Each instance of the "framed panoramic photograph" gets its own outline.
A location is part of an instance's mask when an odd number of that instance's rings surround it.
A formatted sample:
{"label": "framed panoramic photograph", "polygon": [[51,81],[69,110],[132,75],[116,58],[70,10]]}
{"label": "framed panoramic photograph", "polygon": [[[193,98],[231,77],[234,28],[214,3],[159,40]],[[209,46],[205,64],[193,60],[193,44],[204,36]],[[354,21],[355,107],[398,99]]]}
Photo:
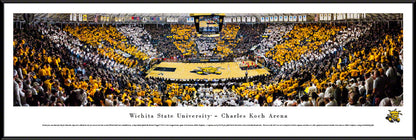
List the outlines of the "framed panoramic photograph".
{"label": "framed panoramic photograph", "polygon": [[99,138],[110,137],[114,139],[131,138],[250,138],[254,139],[269,138],[281,138],[334,139],[338,137],[351,138],[413,138],[413,4],[409,3],[171,3],[4,3],[3,92],[4,105],[3,128],[5,138]]}

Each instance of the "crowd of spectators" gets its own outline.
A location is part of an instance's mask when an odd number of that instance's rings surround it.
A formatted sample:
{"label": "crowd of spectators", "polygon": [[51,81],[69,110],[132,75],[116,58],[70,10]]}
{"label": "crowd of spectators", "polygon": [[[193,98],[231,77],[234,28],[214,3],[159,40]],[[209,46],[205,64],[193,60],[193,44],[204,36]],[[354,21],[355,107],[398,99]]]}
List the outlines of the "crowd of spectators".
{"label": "crowd of spectators", "polygon": [[[145,78],[147,70],[161,60],[151,61],[150,57],[180,58],[197,55],[199,43],[193,42],[199,38],[194,34],[194,27],[189,25],[148,25],[141,27],[120,26],[122,27],[86,25],[65,25],[64,28],[54,25],[41,24],[14,29],[13,60],[14,106],[205,106],[401,106],[403,102],[403,76],[402,64],[403,36],[402,25],[395,23],[375,22],[377,23],[340,23],[326,24],[322,23],[290,24],[267,25],[226,25],[214,49],[215,54],[226,56],[230,53],[233,57],[254,59],[253,52],[243,52],[254,44],[244,45],[246,41],[252,41],[258,46],[264,61],[258,61],[271,70],[271,75],[252,76],[248,82],[246,78],[232,79],[222,79],[214,81],[198,80],[175,80],[156,78]],[[261,41],[260,35],[269,36]]]}
{"label": "crowd of spectators", "polygon": [[158,56],[156,54],[156,49],[150,42],[152,38],[149,34],[143,27],[135,26],[126,26],[128,25],[125,26],[117,27],[117,31],[121,33],[125,36],[127,37],[127,42],[128,40],[129,44],[132,44],[138,47],[137,49],[142,52],[146,53],[149,56],[154,57]]}

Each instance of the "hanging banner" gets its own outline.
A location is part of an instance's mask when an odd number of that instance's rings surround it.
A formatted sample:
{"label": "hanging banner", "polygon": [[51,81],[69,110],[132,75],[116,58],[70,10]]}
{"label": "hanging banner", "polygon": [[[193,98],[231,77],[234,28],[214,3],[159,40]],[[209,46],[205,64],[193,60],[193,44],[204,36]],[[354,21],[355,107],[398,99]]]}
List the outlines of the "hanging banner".
{"label": "hanging banner", "polygon": [[232,21],[231,17],[226,17],[225,20],[227,23],[231,23]]}
{"label": "hanging banner", "polygon": [[245,17],[241,17],[241,22],[246,22],[246,18]]}
{"label": "hanging banner", "polygon": [[289,16],[289,21],[293,21],[293,20],[292,16]]}
{"label": "hanging banner", "polygon": [[306,15],[303,15],[303,21],[307,21]]}
{"label": "hanging banner", "polygon": [[276,22],[278,21],[278,17],[276,15],[274,18],[275,23]]}
{"label": "hanging banner", "polygon": [[252,17],[252,22],[256,22],[256,17]]}
{"label": "hanging banner", "polygon": [[98,20],[98,15],[95,15],[94,18],[94,22],[96,22],[97,24]]}
{"label": "hanging banner", "polygon": [[78,17],[79,21],[83,21],[82,17],[82,13],[81,15],[80,13]]}
{"label": "hanging banner", "polygon": [[297,16],[293,16],[293,21],[297,22],[295,21],[297,21]]}
{"label": "hanging banner", "polygon": [[283,16],[279,16],[279,21],[283,21]]}
{"label": "hanging banner", "polygon": [[284,16],[284,21],[288,21],[288,16]]}
{"label": "hanging banner", "polygon": [[261,17],[261,22],[264,22],[265,20],[265,18],[263,17]]}
{"label": "hanging banner", "polygon": [[87,14],[83,15],[83,21],[87,21],[87,15],[85,15]]}
{"label": "hanging banner", "polygon": [[247,17],[246,21],[249,22],[251,22],[251,18],[249,17]]}
{"label": "hanging banner", "polygon": [[241,21],[240,17],[237,17],[237,22],[241,22]]}
{"label": "hanging banner", "polygon": [[269,22],[269,17],[265,17],[265,22]]}

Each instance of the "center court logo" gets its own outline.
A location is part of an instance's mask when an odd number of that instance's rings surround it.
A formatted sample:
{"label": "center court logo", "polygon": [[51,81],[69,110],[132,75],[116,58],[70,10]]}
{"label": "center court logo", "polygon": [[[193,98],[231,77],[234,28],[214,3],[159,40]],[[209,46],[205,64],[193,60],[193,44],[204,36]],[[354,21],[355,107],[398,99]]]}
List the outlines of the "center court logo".
{"label": "center court logo", "polygon": [[402,115],[402,113],[399,113],[402,111],[395,109],[393,110],[389,110],[389,114],[387,114],[386,119],[390,122],[392,123],[395,122],[399,123],[400,121],[399,115]]}
{"label": "center court logo", "polygon": [[223,73],[219,71],[219,69],[223,69],[225,68],[217,67],[210,66],[208,67],[197,67],[200,69],[193,69],[195,70],[189,72],[193,73],[196,73],[200,75],[206,75],[213,74],[220,75]]}

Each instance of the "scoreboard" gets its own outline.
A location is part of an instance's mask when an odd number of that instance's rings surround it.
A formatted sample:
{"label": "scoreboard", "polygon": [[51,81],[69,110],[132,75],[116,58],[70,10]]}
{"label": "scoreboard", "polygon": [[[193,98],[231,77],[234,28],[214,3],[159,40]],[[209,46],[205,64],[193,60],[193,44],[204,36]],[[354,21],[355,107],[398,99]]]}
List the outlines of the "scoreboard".
{"label": "scoreboard", "polygon": [[195,21],[194,19],[196,29],[199,35],[209,36],[218,35],[221,31],[225,14],[221,14],[201,13],[199,14],[190,14],[190,16],[194,17]]}

